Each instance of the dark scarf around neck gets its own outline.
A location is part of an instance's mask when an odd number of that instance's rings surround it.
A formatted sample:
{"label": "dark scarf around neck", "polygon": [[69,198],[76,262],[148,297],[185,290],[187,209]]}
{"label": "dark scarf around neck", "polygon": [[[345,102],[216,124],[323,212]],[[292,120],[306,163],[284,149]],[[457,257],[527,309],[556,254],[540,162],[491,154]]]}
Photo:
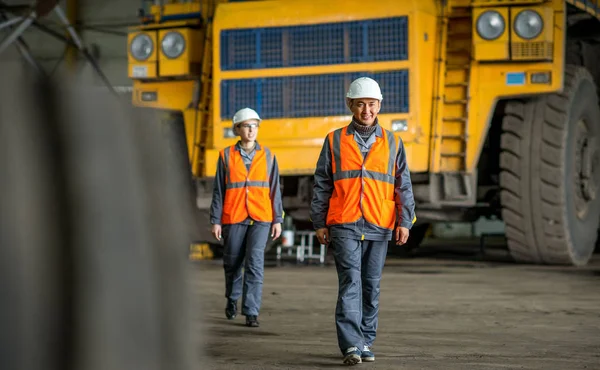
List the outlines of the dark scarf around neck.
{"label": "dark scarf around neck", "polygon": [[375,122],[372,126],[366,126],[359,123],[354,119],[353,118],[352,123],[353,127],[356,131],[361,137],[365,141],[373,134],[377,127],[378,123],[377,118]]}

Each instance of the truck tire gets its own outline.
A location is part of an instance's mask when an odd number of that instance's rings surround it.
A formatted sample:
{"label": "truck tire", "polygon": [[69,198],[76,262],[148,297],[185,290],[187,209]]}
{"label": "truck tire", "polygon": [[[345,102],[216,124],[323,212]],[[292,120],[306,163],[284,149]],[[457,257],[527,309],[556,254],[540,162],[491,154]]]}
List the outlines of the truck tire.
{"label": "truck tire", "polygon": [[594,251],[600,219],[600,195],[597,188],[600,184],[599,142],[600,138],[600,110],[594,81],[590,73],[583,67],[568,65],[565,71],[564,90],[560,92],[525,100],[515,100],[507,103],[502,125],[500,165],[501,169],[500,177],[502,214],[506,227],[506,236],[511,254],[517,262],[542,264],[563,264],[581,266],[586,264]]}
{"label": "truck tire", "polygon": [[572,65],[585,67],[591,74],[597,86],[597,91],[600,98],[600,64],[596,62],[600,59],[600,48],[598,44],[590,41],[576,40],[568,40],[567,45],[567,51],[565,55],[566,63]]}

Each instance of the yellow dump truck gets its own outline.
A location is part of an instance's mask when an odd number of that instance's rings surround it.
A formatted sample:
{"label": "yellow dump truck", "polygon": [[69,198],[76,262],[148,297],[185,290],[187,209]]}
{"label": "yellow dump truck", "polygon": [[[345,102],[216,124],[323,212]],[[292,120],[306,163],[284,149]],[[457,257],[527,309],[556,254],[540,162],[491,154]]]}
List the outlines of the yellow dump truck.
{"label": "yellow dump truck", "polygon": [[600,0],[579,1],[573,0],[446,0],[380,0],[372,2],[353,0],[223,1],[156,2],[141,16],[141,24],[129,33],[129,75],[133,80],[133,104],[168,111],[170,125],[179,129],[198,190],[198,206],[208,208],[219,150],[236,142],[231,122],[234,111],[249,105],[263,117],[259,141],[272,149],[280,162],[285,212],[299,223],[308,221],[313,172],[326,133],[349,123],[351,116],[343,101],[349,83],[358,76],[370,76],[380,83],[384,97],[378,122],[404,141],[411,171],[419,222],[468,221],[493,214],[504,220],[509,249],[518,262],[586,265],[595,248],[600,220],[600,111],[598,93],[600,78]]}

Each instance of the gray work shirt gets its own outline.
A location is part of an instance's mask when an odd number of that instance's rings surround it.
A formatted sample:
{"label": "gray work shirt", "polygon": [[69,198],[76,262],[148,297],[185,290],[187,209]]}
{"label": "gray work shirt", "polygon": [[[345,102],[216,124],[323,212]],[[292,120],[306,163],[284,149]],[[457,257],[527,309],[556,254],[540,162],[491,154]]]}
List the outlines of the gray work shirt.
{"label": "gray work shirt", "polygon": [[242,157],[243,161],[248,172],[250,169],[251,164],[256,152],[256,144],[249,153],[244,150],[243,150],[240,145],[240,153]]}
{"label": "gray work shirt", "polygon": [[[211,224],[221,224],[221,220],[223,209],[223,205],[225,193],[225,180],[226,176],[225,169],[225,165],[221,156],[219,156],[213,189],[213,194],[210,212],[210,220]],[[275,155],[273,155],[273,160],[270,179],[269,178],[270,195],[273,211],[273,219],[272,224],[283,223],[283,211],[281,191],[280,186],[278,164]],[[246,153],[241,147],[241,142],[239,140],[233,149],[239,151],[248,171],[257,150],[264,150],[257,141],[255,147],[250,153]],[[270,223],[255,221],[249,217],[239,224],[268,224]]]}
{"label": "gray work shirt", "polygon": [[[310,216],[315,230],[326,227],[326,222],[329,205],[329,200],[332,195],[334,187],[332,168],[332,159],[329,141],[326,137],[320,154],[314,176],[313,198],[311,204]],[[415,206],[409,170],[402,140],[398,138],[399,142],[395,163],[395,200],[397,211],[397,225],[411,229],[415,216]],[[355,222],[329,226],[330,237],[335,236],[376,241],[391,240],[393,235],[392,231],[370,223],[362,217]],[[364,157],[375,142],[377,137],[383,137],[383,129],[378,123],[374,132],[366,141],[362,139],[351,123],[347,130],[347,135],[353,135]],[[389,131],[387,135],[393,135]]]}

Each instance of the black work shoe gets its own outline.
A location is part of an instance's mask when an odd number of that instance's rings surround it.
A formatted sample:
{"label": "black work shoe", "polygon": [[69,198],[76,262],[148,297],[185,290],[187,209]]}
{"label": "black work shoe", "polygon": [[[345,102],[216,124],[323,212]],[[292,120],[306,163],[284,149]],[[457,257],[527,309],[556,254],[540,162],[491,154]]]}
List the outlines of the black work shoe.
{"label": "black work shoe", "polygon": [[225,309],[225,311],[227,319],[231,320],[235,318],[237,315],[237,302],[234,300],[228,300],[227,305]]}
{"label": "black work shoe", "polygon": [[249,315],[251,316],[246,316],[246,326],[251,327],[259,327],[259,323],[257,319],[257,316]]}

